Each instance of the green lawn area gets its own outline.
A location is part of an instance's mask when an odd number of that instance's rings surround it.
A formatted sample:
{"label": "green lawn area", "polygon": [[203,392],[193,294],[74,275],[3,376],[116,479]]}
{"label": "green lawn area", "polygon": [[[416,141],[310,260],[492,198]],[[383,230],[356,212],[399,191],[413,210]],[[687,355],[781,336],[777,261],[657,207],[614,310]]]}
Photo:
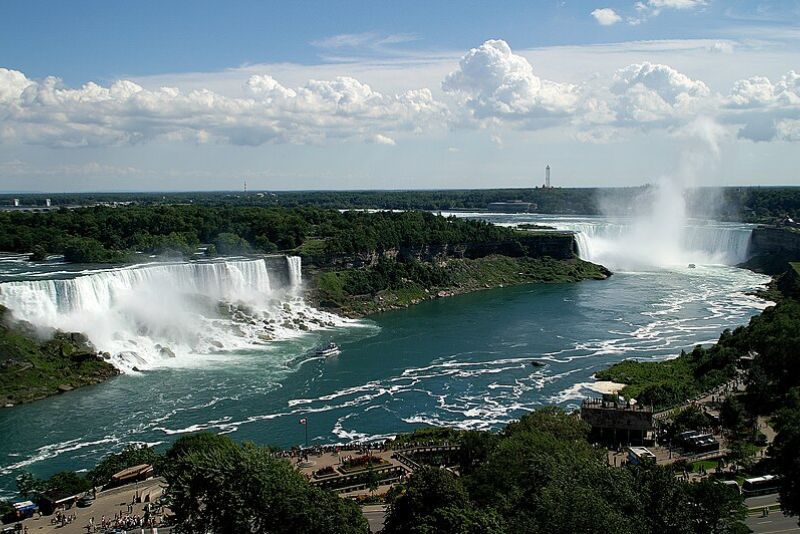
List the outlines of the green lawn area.
{"label": "green lawn area", "polygon": [[319,256],[325,254],[325,240],[318,238],[309,238],[292,252],[302,257],[315,256]]}
{"label": "green lawn area", "polygon": [[717,460],[701,460],[689,464],[693,472],[699,471],[701,467],[708,472],[712,472],[719,466]]}

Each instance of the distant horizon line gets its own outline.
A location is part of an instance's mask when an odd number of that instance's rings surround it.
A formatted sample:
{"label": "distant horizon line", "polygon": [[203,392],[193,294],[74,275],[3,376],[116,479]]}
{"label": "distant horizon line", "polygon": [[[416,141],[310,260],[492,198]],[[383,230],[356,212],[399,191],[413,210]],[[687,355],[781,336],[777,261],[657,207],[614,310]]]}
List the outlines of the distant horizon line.
{"label": "distant horizon line", "polygon": [[[44,195],[107,194],[188,194],[217,193],[229,193],[247,195],[262,193],[330,193],[353,192],[359,193],[376,192],[399,193],[403,192],[474,191],[486,191],[509,190],[521,191],[525,190],[544,189],[542,186],[535,187],[495,187],[473,188],[441,188],[353,189],[258,189],[244,191],[239,189],[208,189],[186,190],[88,190],[66,191],[40,191],[0,190],[0,196],[27,195],[39,196]],[[725,189],[748,188],[800,188],[797,184],[754,184],[750,185],[705,185],[690,187],[685,189]],[[550,189],[586,190],[599,189],[632,189],[649,187],[656,184],[642,184],[640,185],[610,186],[555,186]]]}

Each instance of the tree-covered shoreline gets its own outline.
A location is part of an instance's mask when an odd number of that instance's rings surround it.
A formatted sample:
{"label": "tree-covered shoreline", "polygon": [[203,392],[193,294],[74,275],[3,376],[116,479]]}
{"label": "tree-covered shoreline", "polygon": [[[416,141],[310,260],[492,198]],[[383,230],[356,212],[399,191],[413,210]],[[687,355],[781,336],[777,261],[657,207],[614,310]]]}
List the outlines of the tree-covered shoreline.
{"label": "tree-covered shoreline", "polygon": [[218,254],[257,252],[292,251],[312,239],[322,243],[324,251],[328,255],[366,253],[404,246],[437,245],[451,243],[482,243],[514,239],[518,232],[482,221],[440,217],[427,212],[375,213],[308,208],[177,206],[156,206],[96,207],[38,213],[0,211],[0,251],[34,254],[36,258],[49,254],[64,254],[66,261],[84,263],[109,263],[135,261],[137,253],[192,255],[201,244],[212,244]]}
{"label": "tree-covered shoreline", "polygon": [[[387,510],[384,532],[399,534],[468,533],[479,534],[605,532],[623,534],[678,532],[708,533],[743,532],[741,522],[745,515],[741,494],[711,481],[692,483],[678,478],[676,468],[650,465],[609,466],[605,449],[588,443],[588,424],[560,409],[547,406],[526,415],[497,432],[425,429],[401,436],[389,446],[395,450],[412,443],[457,445],[457,454],[448,458],[417,458],[413,474],[386,494]],[[291,465],[289,457],[273,448],[247,442],[238,444],[227,436],[201,432],[180,438],[163,451],[144,446],[130,446],[103,459],[96,467],[83,475],[65,470],[44,481],[24,472],[18,479],[20,494],[33,499],[41,491],[81,492],[108,482],[112,472],[143,463],[152,464],[165,483],[165,501],[177,532],[231,532],[284,533],[303,532],[367,534],[368,526],[356,503],[312,484]]]}
{"label": "tree-covered shoreline", "polygon": [[362,317],[389,310],[403,308],[428,300],[499,287],[535,283],[568,283],[586,280],[603,280],[612,274],[602,266],[575,258],[562,260],[546,257],[516,257],[497,255],[491,255],[480,258],[443,258],[437,262],[424,262],[412,259],[404,261],[392,259],[381,259],[373,265],[357,269],[338,268],[328,269],[315,273],[311,298],[316,305],[349,317]]}
{"label": "tree-covered shoreline", "polygon": [[[213,191],[150,193],[81,193],[0,195],[0,204],[11,205],[11,198],[19,198],[25,207],[44,208],[48,198],[55,207],[80,206],[100,204],[134,204],[150,206],[187,204],[212,206],[265,207],[338,209],[411,210],[485,210],[490,203],[518,200],[535,204],[534,213],[600,215],[610,211],[620,215],[627,214],[628,206],[635,205],[652,193],[654,186],[646,185],[638,187],[514,188],[419,190],[338,190],[304,191]],[[740,187],[702,187],[686,191],[687,213],[693,217],[749,222],[768,222],[786,215],[800,220],[800,187],[782,186]]]}

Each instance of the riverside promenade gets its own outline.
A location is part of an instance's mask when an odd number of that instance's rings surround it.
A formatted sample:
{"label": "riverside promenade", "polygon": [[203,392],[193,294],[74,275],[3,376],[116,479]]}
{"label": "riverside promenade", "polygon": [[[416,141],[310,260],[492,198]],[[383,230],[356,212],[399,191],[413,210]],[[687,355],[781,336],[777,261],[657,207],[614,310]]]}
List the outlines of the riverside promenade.
{"label": "riverside promenade", "polygon": [[[163,479],[156,478],[135,484],[131,484],[98,493],[96,498],[91,506],[84,508],[73,506],[67,511],[70,515],[74,513],[78,516],[74,521],[63,526],[51,523],[54,515],[30,518],[21,522],[23,528],[27,527],[30,534],[80,534],[105,532],[99,527],[103,516],[112,519],[116,516],[143,516],[147,502],[135,503],[129,513],[129,506],[134,500],[137,494],[144,500],[147,495],[151,503],[162,495],[164,483]],[[88,528],[92,519],[96,529]],[[169,530],[159,528],[159,534]],[[114,532],[114,529],[108,529],[107,532]],[[150,533],[149,527],[145,532]],[[136,532],[141,532],[137,527]]]}

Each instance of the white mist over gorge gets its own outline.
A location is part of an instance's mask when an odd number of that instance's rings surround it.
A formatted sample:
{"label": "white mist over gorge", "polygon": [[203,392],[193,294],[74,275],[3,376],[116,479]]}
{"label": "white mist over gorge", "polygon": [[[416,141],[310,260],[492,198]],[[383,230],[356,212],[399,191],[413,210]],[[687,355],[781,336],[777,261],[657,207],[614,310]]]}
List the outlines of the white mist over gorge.
{"label": "white mist over gorge", "polygon": [[[716,199],[720,194],[717,189],[705,192],[702,212],[694,215],[700,218],[690,219],[687,207],[687,197],[698,193],[696,188],[703,175],[712,174],[719,162],[720,153],[719,144],[725,133],[724,129],[710,117],[699,117],[674,132],[683,145],[675,168],[642,191],[632,202],[623,204],[612,195],[600,195],[597,201],[607,220],[598,224],[579,223],[562,228],[575,231],[581,258],[605,265],[613,270],[636,270],[644,268],[685,267],[690,264],[721,265],[737,265],[747,260],[752,228],[745,225],[716,222]],[[693,87],[695,92],[708,89],[701,85]]]}
{"label": "white mist over gorge", "polygon": [[211,354],[250,348],[274,341],[298,336],[305,332],[345,324],[343,319],[313,308],[303,300],[301,261],[299,257],[281,256],[258,259],[228,259],[213,261],[142,265],[85,272],[70,278],[7,282],[0,284],[0,303],[10,309],[14,319],[29,322],[46,336],[48,329],[85,333],[98,350],[109,354],[111,362],[122,371],[141,370],[165,366],[189,366],[201,364],[204,357]]}
{"label": "white mist over gorge", "polygon": [[747,260],[752,230],[745,225],[720,223],[715,221],[682,220],[680,226],[674,226],[667,220],[660,223],[656,218],[640,220],[611,218],[577,222],[564,221],[559,224],[561,229],[574,231],[580,258],[604,265],[613,270],[637,271],[642,269],[686,267],[690,264],[705,265],[737,265]]}

